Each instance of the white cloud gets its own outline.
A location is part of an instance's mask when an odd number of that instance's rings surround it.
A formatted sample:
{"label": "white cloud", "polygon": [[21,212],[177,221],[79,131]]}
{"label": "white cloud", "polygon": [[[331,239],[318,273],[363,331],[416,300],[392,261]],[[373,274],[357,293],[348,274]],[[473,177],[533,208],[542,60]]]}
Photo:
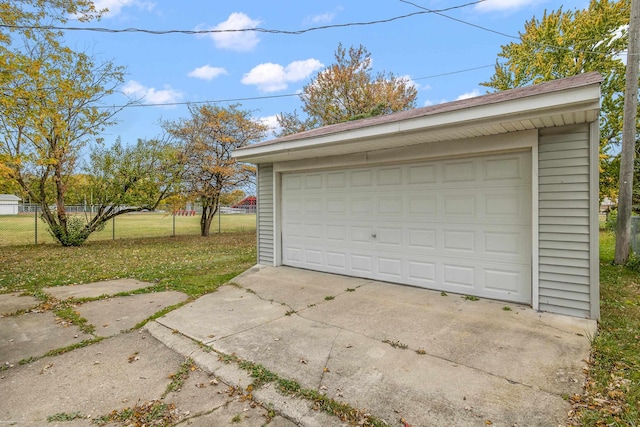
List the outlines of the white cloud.
{"label": "white cloud", "polygon": [[506,11],[513,10],[525,7],[530,5],[534,5],[541,2],[541,0],[486,0],[474,6],[477,10],[482,12],[501,11]]}
{"label": "white cloud", "polygon": [[426,100],[423,104],[425,107],[441,104],[448,102],[446,99],[442,99],[438,101],[428,100]]}
{"label": "white cloud", "polygon": [[314,72],[325,66],[319,61],[314,58],[300,61],[295,61],[284,67],[280,64],[270,63],[259,64],[243,76],[241,83],[248,85],[256,85],[262,92],[274,92],[287,89],[289,83],[300,81],[308,77]]}
{"label": "white cloud", "polygon": [[465,93],[460,95],[455,99],[457,100],[463,100],[476,97],[481,95],[481,93],[476,89],[475,89],[470,92]]}
{"label": "white cloud", "polygon": [[336,13],[330,12],[326,13],[312,16],[308,18],[307,19],[308,22],[315,24],[327,24],[331,22],[334,18]]}
{"label": "white cloud", "polygon": [[147,87],[134,80],[131,80],[124,85],[123,90],[124,94],[140,100],[144,104],[155,104],[172,103],[180,101],[183,96],[182,92],[173,89],[167,85],[161,90],[151,87]]}
{"label": "white cloud", "polygon": [[303,25],[323,25],[331,23],[334,19],[337,13],[343,10],[343,6],[335,7],[333,11],[309,16],[304,20]]}
{"label": "white cloud", "polygon": [[191,77],[210,81],[219,76],[224,74],[228,74],[225,68],[219,67],[213,67],[207,64],[201,67],[196,68],[187,74]]}
{"label": "white cloud", "polygon": [[410,76],[411,75],[404,75],[402,76],[398,76],[399,79],[402,79],[406,81],[409,87],[413,87],[417,90],[421,89],[426,90],[431,90],[431,85],[427,84],[422,85],[414,81]]}
{"label": "white cloud", "polygon": [[151,10],[155,7],[155,3],[150,1],[138,0],[94,0],[94,3],[96,10],[109,9],[105,16],[108,17],[112,17],[117,15],[121,13],[122,8],[130,6],[136,6],[140,9],[145,10]]}
{"label": "white cloud", "polygon": [[268,126],[270,131],[274,133],[279,133],[282,129],[280,125],[277,120],[277,116],[276,115],[273,115],[269,116],[258,118],[259,121],[264,124]]}
{"label": "white cloud", "polygon": [[[252,31],[232,31],[228,32],[210,33],[211,38],[214,40],[217,48],[241,51],[250,51],[258,44],[260,40],[256,32]],[[252,19],[244,13],[236,12],[231,14],[227,20],[210,29],[217,30],[236,30],[256,28],[262,21]]]}

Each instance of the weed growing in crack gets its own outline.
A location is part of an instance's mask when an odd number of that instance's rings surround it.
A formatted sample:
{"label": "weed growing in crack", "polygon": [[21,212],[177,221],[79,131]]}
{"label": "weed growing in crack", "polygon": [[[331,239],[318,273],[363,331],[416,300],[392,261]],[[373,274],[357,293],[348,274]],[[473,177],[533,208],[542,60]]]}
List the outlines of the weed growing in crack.
{"label": "weed growing in crack", "polygon": [[408,347],[409,346],[397,340],[395,341],[393,341],[386,339],[381,342],[386,343],[395,348],[403,349],[407,349]]}
{"label": "weed growing in crack", "polygon": [[172,381],[167,385],[167,387],[161,397],[164,398],[171,392],[179,391],[185,382],[188,378],[191,371],[193,371],[197,368],[194,362],[191,358],[187,358],[181,365],[179,371],[169,376]]}
{"label": "weed growing in crack", "polygon": [[102,425],[114,422],[118,422],[123,425],[150,426],[164,426],[175,425],[176,422],[180,421],[181,415],[174,404],[154,400],[135,405],[133,408],[126,408],[120,411],[115,410],[108,414],[94,419],[94,424]]}
{"label": "weed growing in crack", "polygon": [[290,315],[294,314],[298,312],[295,310],[288,310],[285,314],[285,316],[292,316]]}
{"label": "weed growing in crack", "polygon": [[73,421],[73,420],[85,418],[85,417],[81,412],[63,413],[58,413],[53,415],[47,416],[47,422],[64,421]]}
{"label": "weed growing in crack", "polygon": [[[257,387],[264,384],[275,382],[277,390],[281,393],[305,399],[311,401],[315,410],[321,410],[331,415],[337,416],[343,421],[359,425],[365,427],[382,427],[387,425],[384,421],[351,406],[345,403],[340,403],[316,390],[306,389],[302,388],[296,381],[281,378],[276,374],[271,372],[263,366],[250,361],[239,361],[238,366],[243,369],[249,372],[251,376],[255,380],[253,384]],[[270,416],[276,413],[271,409],[267,409]]]}
{"label": "weed growing in crack", "polygon": [[89,334],[93,334],[95,331],[95,326],[88,323],[86,319],[80,316],[73,306],[63,303],[59,307],[54,310],[54,313],[60,318],[68,322],[77,326],[83,332]]}
{"label": "weed growing in crack", "polygon": [[271,372],[263,366],[249,361],[243,361],[239,363],[239,367],[249,372],[251,377],[254,379],[254,385],[259,386],[263,384],[272,382],[278,379],[277,375]]}
{"label": "weed growing in crack", "polygon": [[462,298],[466,300],[473,301],[478,301],[479,299],[478,297],[471,295],[464,295],[464,296],[460,298]]}
{"label": "weed growing in crack", "polygon": [[335,297],[333,296],[325,296],[324,300],[325,299],[327,301],[329,301],[335,299]]}
{"label": "weed growing in crack", "polygon": [[346,292],[355,292],[356,289],[354,288],[348,288],[347,287]]}

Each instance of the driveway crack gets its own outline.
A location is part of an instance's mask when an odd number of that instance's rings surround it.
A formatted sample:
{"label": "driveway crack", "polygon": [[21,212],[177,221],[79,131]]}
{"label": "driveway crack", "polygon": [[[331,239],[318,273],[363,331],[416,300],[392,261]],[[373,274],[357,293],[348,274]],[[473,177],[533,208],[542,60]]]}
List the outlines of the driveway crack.
{"label": "driveway crack", "polygon": [[320,391],[323,384],[324,378],[326,373],[330,372],[329,371],[328,365],[331,358],[332,353],[335,346],[336,341],[341,332],[339,328],[333,340],[323,367],[323,369],[317,389]]}

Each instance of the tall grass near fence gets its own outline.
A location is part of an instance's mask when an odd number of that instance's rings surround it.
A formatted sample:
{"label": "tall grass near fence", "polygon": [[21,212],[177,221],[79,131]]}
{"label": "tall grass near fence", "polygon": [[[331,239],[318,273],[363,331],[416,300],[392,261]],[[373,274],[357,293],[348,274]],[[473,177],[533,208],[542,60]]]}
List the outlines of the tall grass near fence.
{"label": "tall grass near fence", "polygon": [[[200,234],[200,215],[194,215],[190,216],[151,212],[133,213],[121,215],[108,222],[103,230],[92,234],[87,241],[94,241],[120,239],[154,237],[187,236],[196,236]],[[34,244],[37,240],[37,244],[56,243],[48,231],[47,225],[39,218],[38,214],[32,212],[15,215],[0,215],[0,246]],[[215,217],[211,225],[210,234],[221,232],[256,231],[256,214],[223,214]],[[84,216],[86,214],[79,213],[74,215]]]}

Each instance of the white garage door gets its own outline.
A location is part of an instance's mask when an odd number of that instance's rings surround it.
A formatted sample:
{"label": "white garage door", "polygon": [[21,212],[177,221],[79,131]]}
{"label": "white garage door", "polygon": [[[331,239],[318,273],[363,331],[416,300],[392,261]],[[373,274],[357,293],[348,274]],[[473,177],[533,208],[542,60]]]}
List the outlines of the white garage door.
{"label": "white garage door", "polygon": [[347,275],[419,286],[427,288],[526,303],[531,302],[531,152],[515,153],[397,165],[282,174],[282,260],[285,265]]}

